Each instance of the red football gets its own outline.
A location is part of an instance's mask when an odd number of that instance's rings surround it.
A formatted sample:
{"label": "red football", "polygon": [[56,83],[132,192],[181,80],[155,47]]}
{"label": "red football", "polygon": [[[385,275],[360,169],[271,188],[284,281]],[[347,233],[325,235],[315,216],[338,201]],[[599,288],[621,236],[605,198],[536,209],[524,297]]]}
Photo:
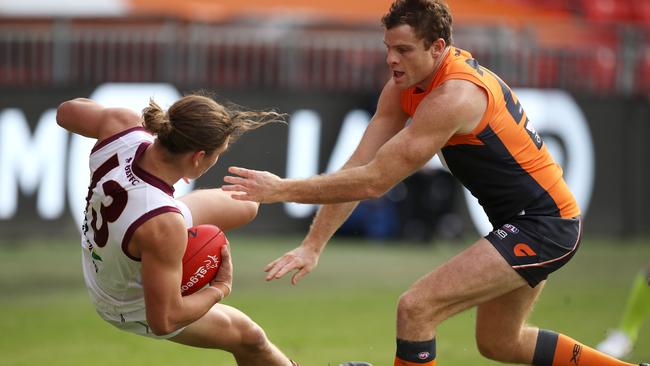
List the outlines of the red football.
{"label": "red football", "polygon": [[188,229],[188,243],[182,260],[183,266],[183,271],[181,285],[181,291],[183,296],[189,295],[199,290],[209,283],[216,275],[221,265],[221,249],[224,245],[228,245],[228,241],[223,232],[217,226],[211,225],[198,225]]}

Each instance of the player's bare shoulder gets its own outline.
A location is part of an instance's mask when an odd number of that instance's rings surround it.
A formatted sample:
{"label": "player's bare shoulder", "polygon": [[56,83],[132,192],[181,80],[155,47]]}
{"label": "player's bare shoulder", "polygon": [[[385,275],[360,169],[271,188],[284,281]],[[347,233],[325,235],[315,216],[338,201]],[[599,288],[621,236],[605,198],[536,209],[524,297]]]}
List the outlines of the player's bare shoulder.
{"label": "player's bare shoulder", "polygon": [[488,100],[487,91],[479,86],[469,81],[460,79],[453,79],[446,81],[436,88],[426,97],[421,106],[425,106],[432,110],[445,110],[451,120],[455,120],[458,124],[458,129],[456,133],[464,134],[469,133],[479,124],[487,110],[488,106]]}
{"label": "player's bare shoulder", "polygon": [[157,256],[161,255],[165,256],[165,252],[175,256],[179,256],[184,248],[187,237],[186,227],[184,219],[179,213],[173,212],[168,212],[152,217],[136,229],[131,240],[128,244],[128,248],[129,254],[136,258],[141,258],[145,252]]}
{"label": "player's bare shoulder", "polygon": [[406,113],[402,108],[401,103],[401,98],[403,90],[395,83],[393,79],[390,79],[385,85],[380,95],[377,108],[377,115],[389,118],[394,118],[405,119],[408,117]]}
{"label": "player's bare shoulder", "polygon": [[397,85],[393,79],[389,79],[382,90],[380,98],[390,100],[390,101],[399,105],[403,89]]}
{"label": "player's bare shoulder", "polygon": [[99,131],[99,140],[107,138],[128,129],[142,126],[142,119],[140,115],[131,109],[123,108],[104,108],[102,115],[102,119],[104,122],[104,126]]}

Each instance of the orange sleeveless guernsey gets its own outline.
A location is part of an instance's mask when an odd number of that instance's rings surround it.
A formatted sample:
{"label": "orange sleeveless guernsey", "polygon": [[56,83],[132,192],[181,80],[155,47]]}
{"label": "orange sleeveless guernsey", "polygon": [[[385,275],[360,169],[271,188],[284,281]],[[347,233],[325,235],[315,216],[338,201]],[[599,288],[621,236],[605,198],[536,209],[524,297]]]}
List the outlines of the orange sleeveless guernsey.
{"label": "orange sleeveless guernsey", "polygon": [[423,92],[411,87],[401,93],[401,106],[412,117],[419,104],[429,92],[449,79],[462,79],[471,82],[485,90],[488,100],[486,112],[476,128],[469,134],[458,134],[451,137],[441,151],[449,169],[477,199],[496,228],[518,214],[552,216],[568,218],[580,215],[580,210],[562,175],[562,169],[550,156],[540,136],[533,128],[515,94],[498,76],[478,64],[469,52],[451,46],[427,90]]}

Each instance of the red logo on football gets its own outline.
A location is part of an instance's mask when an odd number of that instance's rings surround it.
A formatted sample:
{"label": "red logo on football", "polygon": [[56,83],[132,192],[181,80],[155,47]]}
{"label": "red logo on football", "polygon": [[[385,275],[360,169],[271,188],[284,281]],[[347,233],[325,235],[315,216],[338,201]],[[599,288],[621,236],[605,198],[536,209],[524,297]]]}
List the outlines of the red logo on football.
{"label": "red logo on football", "polygon": [[228,245],[228,241],[223,232],[217,227],[213,225],[199,225],[188,229],[188,241],[185,253],[182,260],[183,264],[183,271],[181,285],[181,291],[183,296],[189,295],[197,291],[209,283],[216,275],[221,265],[221,249],[224,245]]}

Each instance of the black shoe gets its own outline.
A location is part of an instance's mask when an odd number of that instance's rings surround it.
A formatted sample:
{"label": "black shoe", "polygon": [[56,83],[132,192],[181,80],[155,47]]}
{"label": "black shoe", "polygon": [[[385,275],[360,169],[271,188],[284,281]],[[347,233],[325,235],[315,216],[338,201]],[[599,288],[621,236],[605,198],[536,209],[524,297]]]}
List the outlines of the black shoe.
{"label": "black shoe", "polygon": [[639,364],[639,366],[650,366],[650,364],[648,363],[643,363]]}
{"label": "black shoe", "polygon": [[[372,366],[372,364],[365,362],[351,361],[340,364],[339,366]],[[648,366],[650,366],[649,364]]]}

